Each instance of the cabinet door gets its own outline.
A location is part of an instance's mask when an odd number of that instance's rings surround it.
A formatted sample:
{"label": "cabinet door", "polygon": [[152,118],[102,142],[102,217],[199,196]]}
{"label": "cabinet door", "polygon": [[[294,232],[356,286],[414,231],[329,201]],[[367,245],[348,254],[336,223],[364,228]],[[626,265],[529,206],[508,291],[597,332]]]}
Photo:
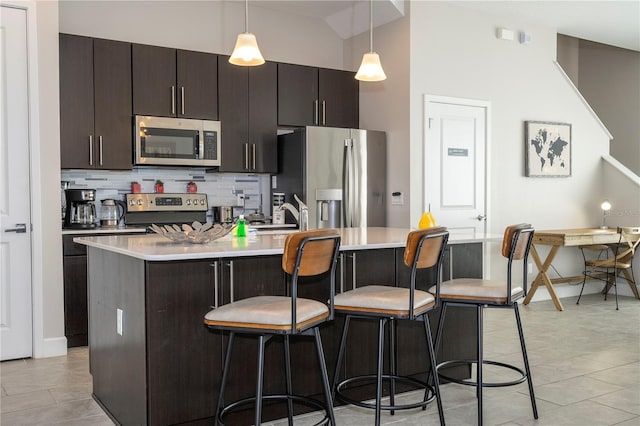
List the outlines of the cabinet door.
{"label": "cabinet door", "polygon": [[278,66],[278,124],[285,126],[297,126],[318,125],[318,68],[312,67],[280,63]]}
{"label": "cabinet door", "polygon": [[215,269],[211,261],[155,262],[147,263],[146,315],[148,402],[148,424],[173,424],[197,420],[213,416],[215,412],[222,365],[222,333],[211,333],[203,324],[204,315],[214,306],[215,288]]}
{"label": "cabinet door", "polygon": [[277,64],[272,62],[268,62],[258,67],[249,68],[249,142],[251,146],[250,171],[261,173],[277,173]]}
{"label": "cabinet door", "polygon": [[345,71],[326,69],[320,68],[319,73],[320,113],[320,124],[324,126],[355,128],[359,128],[359,81],[354,78],[355,73]]}
{"label": "cabinet door", "polygon": [[94,135],[93,50],[93,42],[92,38],[64,34],[60,34],[59,38],[60,98],[60,131],[61,153],[61,168],[94,168],[94,163],[93,141]]}
{"label": "cabinet door", "polygon": [[132,169],[132,114],[131,91],[131,47],[130,43],[99,39],[95,39],[93,47],[94,51],[94,83],[95,105],[95,163],[97,168],[106,169]]}
{"label": "cabinet door", "polygon": [[218,120],[218,115],[218,56],[214,54],[182,50],[177,50],[177,116],[198,119]]}
{"label": "cabinet door", "polygon": [[249,71],[247,67],[241,67],[228,63],[228,56],[219,56],[219,115],[221,123],[221,162],[220,171],[229,172],[245,172],[249,170],[247,166],[249,146],[248,123],[248,89],[248,77]]}
{"label": "cabinet door", "polygon": [[87,256],[64,256],[63,260],[64,282],[64,302],[65,332],[68,347],[86,346],[88,333],[87,292]]}
{"label": "cabinet door", "polygon": [[169,116],[176,116],[177,89],[176,84],[176,50],[168,48],[146,45],[132,44],[133,112],[136,115]]}

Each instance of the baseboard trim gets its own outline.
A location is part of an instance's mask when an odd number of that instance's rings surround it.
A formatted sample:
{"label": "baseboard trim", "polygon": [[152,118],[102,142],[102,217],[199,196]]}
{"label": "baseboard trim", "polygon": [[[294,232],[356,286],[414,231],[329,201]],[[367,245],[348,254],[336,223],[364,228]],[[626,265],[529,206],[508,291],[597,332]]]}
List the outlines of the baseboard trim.
{"label": "baseboard trim", "polygon": [[44,358],[51,357],[62,356],[67,354],[67,339],[63,336],[64,337],[47,338],[43,339],[42,354],[34,354],[34,358]]}

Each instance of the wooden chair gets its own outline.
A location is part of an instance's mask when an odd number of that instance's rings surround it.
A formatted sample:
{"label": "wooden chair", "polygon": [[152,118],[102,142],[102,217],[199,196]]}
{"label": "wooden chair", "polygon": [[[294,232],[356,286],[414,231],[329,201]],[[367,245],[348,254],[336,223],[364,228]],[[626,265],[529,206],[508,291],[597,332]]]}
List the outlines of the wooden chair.
{"label": "wooden chair", "polygon": [[[220,388],[216,417],[218,423],[223,424],[224,416],[239,407],[255,401],[255,425],[261,424],[262,404],[263,400],[283,400],[287,402],[287,413],[291,424],[293,413],[293,401],[326,411],[325,422],[335,425],[332,403],[324,355],[319,330],[320,325],[334,318],[333,300],[335,292],[335,270],[340,241],[340,237],[335,230],[326,229],[294,233],[287,236],[282,257],[282,268],[290,282],[290,296],[258,296],[245,299],[222,306],[207,313],[204,318],[205,325],[211,330],[225,330],[229,332],[229,338]],[[259,342],[256,393],[255,397],[247,398],[225,405],[224,396],[230,365],[233,355],[234,338],[237,334],[250,334],[258,336]],[[315,399],[294,395],[292,390],[289,345],[290,337],[295,335],[314,336],[321,373],[325,401],[324,404]],[[264,353],[266,343],[275,335],[284,335],[286,387],[287,394],[263,395]],[[298,297],[298,282],[300,277],[314,276],[329,273],[330,286],[329,291],[329,302],[302,298]]]}
{"label": "wooden chair", "polygon": [[635,252],[640,242],[640,227],[618,227],[617,231],[619,235],[619,242],[610,246],[598,246],[594,249],[604,250],[607,247],[606,253],[611,253],[606,257],[589,257],[585,252],[594,248],[590,246],[581,247],[584,259],[584,264],[583,281],[580,293],[576,303],[578,304],[582,295],[587,278],[600,280],[606,283],[603,291],[606,300],[608,292],[613,285],[616,298],[616,310],[619,310],[617,286],[616,282],[618,278],[622,278],[626,280],[636,298],[640,299],[633,269],[633,260]]}
{"label": "wooden chair", "polygon": [[[439,289],[441,264],[448,237],[448,233],[445,228],[439,227],[409,232],[404,253],[404,264],[412,269],[409,288],[378,285],[367,285],[335,295],[335,313],[346,315],[333,383],[333,390],[336,397],[342,401],[358,406],[375,410],[375,425],[380,425],[381,410],[387,410],[394,414],[395,410],[423,407],[435,397],[439,411],[440,423],[444,425],[444,418],[437,379],[433,381],[433,385],[416,379],[397,375],[395,339],[397,320],[423,321],[430,362],[430,374],[435,377],[435,356],[428,316],[429,312],[438,306],[438,296],[416,289],[416,274],[418,269],[433,268],[435,287]],[[377,373],[373,374],[348,378],[338,383],[339,375],[344,357],[349,324],[352,317],[378,320]],[[350,398],[342,391],[350,384],[375,380],[376,386],[376,402],[372,404]],[[427,390],[424,399],[418,402],[401,405],[395,405],[395,386],[396,382]],[[390,374],[383,374],[385,329],[389,323],[390,340]],[[390,401],[388,405],[382,405],[383,380],[390,383]]]}
{"label": "wooden chair", "polygon": [[[527,272],[527,260],[534,232],[530,224],[520,224],[507,227],[504,234],[502,249],[502,255],[508,259],[506,281],[498,281],[470,278],[459,278],[443,282],[439,290],[442,305],[436,338],[436,351],[443,337],[443,327],[448,306],[473,307],[477,309],[477,331],[478,335],[477,344],[477,358],[473,360],[448,360],[437,365],[439,377],[451,382],[476,387],[478,418],[477,425],[482,425],[483,419],[482,391],[484,387],[498,387],[515,385],[527,381],[534,418],[538,418],[537,410],[517,300],[526,295]],[[500,308],[509,308],[514,309],[524,363],[525,371],[513,365],[483,359],[483,311],[485,307]],[[516,371],[521,376],[512,381],[487,383],[483,381],[483,366],[488,364]],[[453,378],[440,371],[448,367],[474,364],[477,366],[476,381]],[[514,261],[521,261],[523,272],[523,280],[522,287],[512,284],[512,267]],[[436,295],[439,289],[434,286],[430,291]]]}

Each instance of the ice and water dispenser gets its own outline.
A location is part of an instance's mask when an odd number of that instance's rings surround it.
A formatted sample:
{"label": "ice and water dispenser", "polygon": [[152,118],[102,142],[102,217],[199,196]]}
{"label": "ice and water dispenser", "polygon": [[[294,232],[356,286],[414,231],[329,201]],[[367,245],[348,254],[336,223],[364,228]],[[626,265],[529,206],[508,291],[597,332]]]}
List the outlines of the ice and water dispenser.
{"label": "ice and water dispenser", "polygon": [[340,216],[341,212],[342,190],[340,189],[316,189],[316,196],[317,205],[316,216],[316,226],[318,229],[323,228],[340,228],[341,223]]}

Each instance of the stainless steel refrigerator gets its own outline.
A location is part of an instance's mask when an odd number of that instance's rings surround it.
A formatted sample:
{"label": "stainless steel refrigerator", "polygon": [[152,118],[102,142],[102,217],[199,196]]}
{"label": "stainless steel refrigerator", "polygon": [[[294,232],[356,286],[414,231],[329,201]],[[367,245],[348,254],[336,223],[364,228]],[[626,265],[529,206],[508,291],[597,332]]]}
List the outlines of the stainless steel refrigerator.
{"label": "stainless steel refrigerator", "polygon": [[[287,202],[296,205],[292,194],[296,194],[309,206],[309,227],[314,228],[334,226],[341,227],[367,227],[386,226],[386,134],[380,131],[309,126],[278,136],[278,171],[272,183],[272,193],[284,192]],[[287,213],[287,222],[291,223],[293,218]],[[335,212],[335,220],[330,220]]]}

